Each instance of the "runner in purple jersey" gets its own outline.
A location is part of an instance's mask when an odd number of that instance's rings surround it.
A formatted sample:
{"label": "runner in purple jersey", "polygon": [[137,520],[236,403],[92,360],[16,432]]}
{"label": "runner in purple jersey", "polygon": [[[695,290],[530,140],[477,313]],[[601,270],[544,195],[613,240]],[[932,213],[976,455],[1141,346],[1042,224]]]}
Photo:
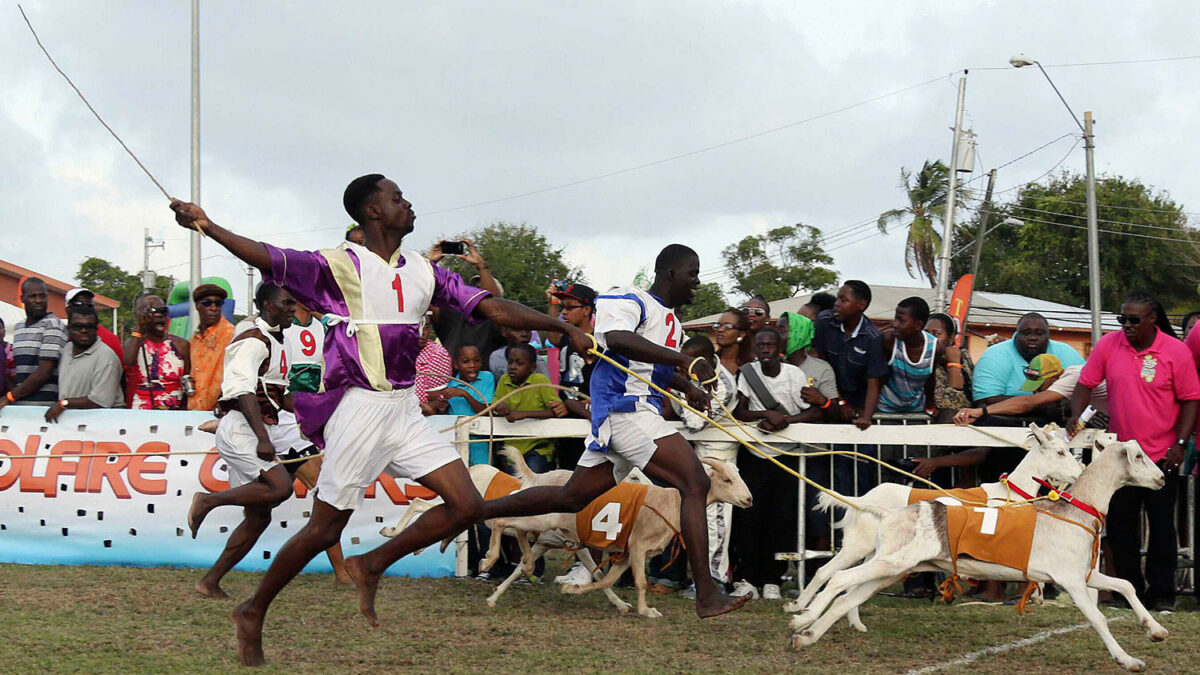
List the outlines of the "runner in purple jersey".
{"label": "runner in purple jersey", "polygon": [[[336,542],[354,509],[361,505],[364,492],[382,472],[414,480],[434,491],[445,500],[396,537],[366,554],[346,559],[346,566],[358,585],[361,612],[375,625],[374,597],[378,581],[387,566],[402,556],[460,532],[482,517],[483,503],[455,449],[428,425],[412,392],[421,319],[430,305],[453,308],[474,320],[490,319],[500,326],[562,332],[565,325],[548,315],[466,285],[456,273],[433,266],[416,251],[401,249],[401,240],[414,229],[415,214],[396,183],[376,173],[352,180],[342,197],[346,210],[365,230],[365,246],[348,242],[333,250],[299,251],[278,248],[237,235],[213,223],[199,206],[175,200],[171,206],[180,225],[206,234],[243,261],[260,269],[266,279],[281,283],[305,306],[331,319],[324,348],[325,368],[321,392],[296,396],[295,409],[305,434],[324,448],[325,456],[309,522],[279,550],[253,596],[233,611],[240,660],[246,665],[262,665],[262,624],[271,601],[310,560]],[[584,332],[566,325],[573,347],[586,354],[592,342]]]}

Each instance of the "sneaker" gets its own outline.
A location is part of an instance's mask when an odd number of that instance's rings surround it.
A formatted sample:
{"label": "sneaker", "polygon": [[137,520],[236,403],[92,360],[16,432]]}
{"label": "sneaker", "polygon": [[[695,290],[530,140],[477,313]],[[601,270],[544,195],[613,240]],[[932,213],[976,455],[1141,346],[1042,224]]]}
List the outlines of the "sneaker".
{"label": "sneaker", "polygon": [[578,562],[566,573],[556,577],[554,581],[557,584],[582,586],[592,582],[592,576],[583,564]]}
{"label": "sneaker", "polygon": [[695,585],[693,584],[687,588],[680,592],[680,596],[687,599],[694,600],[696,597],[696,592]]}
{"label": "sneaker", "polygon": [[779,585],[775,584],[765,584],[762,593],[762,599],[767,600],[781,600],[781,589]]}
{"label": "sneaker", "polygon": [[491,575],[486,570],[485,572],[481,572],[477,574],[474,578],[480,581],[491,581]]}
{"label": "sneaker", "polygon": [[744,580],[740,580],[734,584],[734,587],[730,595],[737,597],[748,595],[753,599],[757,599],[760,597],[758,591],[755,586]]}

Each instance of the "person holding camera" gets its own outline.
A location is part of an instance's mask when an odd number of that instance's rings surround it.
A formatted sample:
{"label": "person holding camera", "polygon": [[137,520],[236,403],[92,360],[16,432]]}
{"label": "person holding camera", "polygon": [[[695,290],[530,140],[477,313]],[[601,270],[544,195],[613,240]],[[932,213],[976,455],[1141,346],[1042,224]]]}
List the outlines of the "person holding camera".
{"label": "person holding camera", "polygon": [[[507,341],[496,325],[489,321],[469,323],[464,315],[451,308],[437,307],[433,315],[433,329],[448,353],[454,354],[462,344],[474,344],[481,354],[488,354],[506,345]],[[491,293],[494,297],[503,298],[503,290],[500,282],[493,277],[488,264],[470,239],[464,237],[457,240],[444,240],[434,245],[426,256],[430,263],[436,265],[448,255],[456,256],[475,268],[478,273],[467,282]]]}
{"label": "person holding camera", "polygon": [[123,364],[126,373],[127,393],[131,408],[146,410],[187,410],[187,388],[190,384],[190,351],[188,342],[167,332],[168,309],[163,300],[155,295],[144,295],[135,304],[137,328],[125,341],[123,347]]}

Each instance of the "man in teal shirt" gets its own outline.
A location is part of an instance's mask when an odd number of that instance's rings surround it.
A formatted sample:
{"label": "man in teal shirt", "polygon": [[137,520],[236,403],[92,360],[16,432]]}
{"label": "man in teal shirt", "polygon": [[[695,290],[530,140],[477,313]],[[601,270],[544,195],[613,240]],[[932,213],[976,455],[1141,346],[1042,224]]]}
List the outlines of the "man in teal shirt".
{"label": "man in teal shirt", "polygon": [[1033,358],[1044,353],[1050,353],[1059,359],[1064,368],[1085,363],[1084,358],[1073,348],[1067,344],[1049,339],[1049,327],[1045,318],[1036,313],[1029,313],[1022,316],[1018,322],[1016,333],[1012,339],[988,348],[976,364],[973,375],[973,390],[975,405],[985,406],[1010,397],[1030,394],[1020,388],[1026,382],[1025,370]]}

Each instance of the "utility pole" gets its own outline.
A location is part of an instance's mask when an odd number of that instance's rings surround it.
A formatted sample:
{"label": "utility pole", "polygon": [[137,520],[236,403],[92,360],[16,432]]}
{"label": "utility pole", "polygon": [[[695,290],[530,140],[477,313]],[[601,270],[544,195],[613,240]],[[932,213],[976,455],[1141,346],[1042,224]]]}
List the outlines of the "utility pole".
{"label": "utility pole", "polygon": [[948,306],[948,294],[954,213],[956,201],[957,176],[959,169],[959,146],[961,134],[967,72],[965,69],[959,82],[949,178],[941,253],[939,257],[940,262],[938,272],[936,301],[937,311],[945,311]]}
{"label": "utility pole", "polygon": [[[989,173],[989,177],[984,199],[980,210],[979,227],[974,245],[974,250],[971,268],[971,274],[973,278],[972,294],[978,289],[978,270],[981,259],[984,239],[991,219],[992,211],[992,198],[997,169],[992,169]],[[962,319],[963,330],[965,331],[971,303],[969,303]]]}
{"label": "utility pole", "polygon": [[1084,133],[1087,177],[1086,182],[1087,239],[1088,256],[1092,346],[1097,345],[1101,337],[1101,296],[1100,267],[1098,241],[1097,208],[1095,185],[1093,119],[1091,111],[1084,111]]}
{"label": "utility pole", "polygon": [[149,267],[149,260],[150,250],[154,248],[162,249],[166,246],[164,241],[155,241],[150,235],[149,228],[144,228],[144,237],[143,241],[144,255],[142,278],[142,287],[144,293],[153,291],[156,285],[156,274]]}
{"label": "utility pole", "polygon": [[[199,58],[199,0],[192,0],[192,31],[191,56],[192,60],[191,91],[191,202],[200,205],[200,81]],[[201,263],[202,258],[201,247],[202,234],[194,230],[190,237],[189,301],[192,293],[200,285],[202,276]],[[189,328],[194,331],[199,325],[197,310],[194,302],[189,302]]]}
{"label": "utility pole", "polygon": [[247,264],[247,302],[245,315],[249,316],[254,313],[254,267]]}

